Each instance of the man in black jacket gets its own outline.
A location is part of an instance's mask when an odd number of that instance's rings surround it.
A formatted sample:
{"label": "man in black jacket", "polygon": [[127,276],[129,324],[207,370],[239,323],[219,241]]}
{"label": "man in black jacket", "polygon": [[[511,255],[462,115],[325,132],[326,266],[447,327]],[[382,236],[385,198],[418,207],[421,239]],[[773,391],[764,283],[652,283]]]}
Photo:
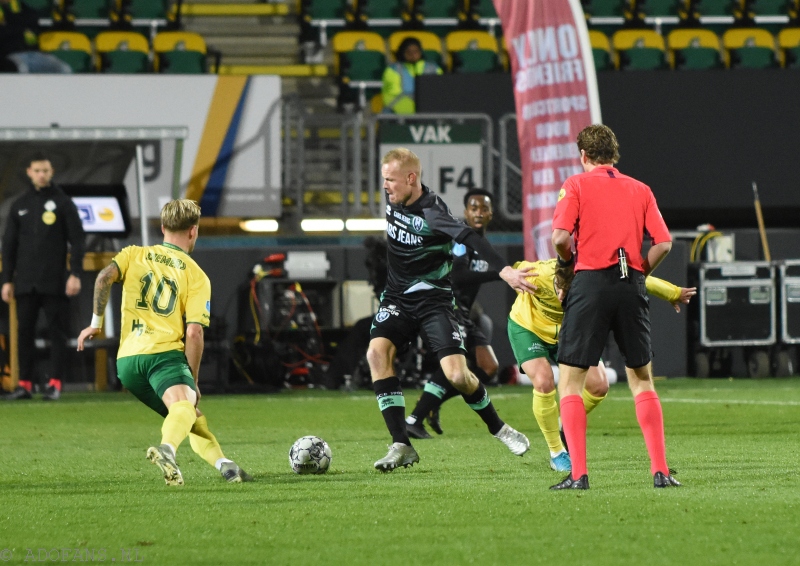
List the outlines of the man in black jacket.
{"label": "man in black jacket", "polygon": [[[76,207],[63,190],[51,183],[54,171],[49,158],[41,153],[31,158],[27,173],[32,186],[11,205],[2,244],[2,299],[7,303],[16,298],[18,327],[19,387],[5,399],[31,398],[35,360],[35,330],[40,309],[44,310],[50,335],[52,373],[42,398],[57,401],[61,391],[61,377],[66,361],[66,344],[69,322],[69,297],[76,296],[81,290],[80,278],[84,252],[84,233]],[[67,265],[68,243],[71,247],[69,272]]]}

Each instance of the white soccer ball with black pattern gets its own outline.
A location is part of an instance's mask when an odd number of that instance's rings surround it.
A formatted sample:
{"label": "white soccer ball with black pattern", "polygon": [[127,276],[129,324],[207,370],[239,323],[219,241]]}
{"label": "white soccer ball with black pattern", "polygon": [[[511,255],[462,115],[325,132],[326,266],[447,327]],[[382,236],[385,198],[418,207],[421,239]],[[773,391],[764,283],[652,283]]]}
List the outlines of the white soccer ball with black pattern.
{"label": "white soccer ball with black pattern", "polygon": [[292,446],[289,452],[289,462],[294,473],[303,475],[308,474],[323,474],[328,471],[332,458],[332,454],[329,446],[324,440],[316,436],[304,436],[297,440]]}

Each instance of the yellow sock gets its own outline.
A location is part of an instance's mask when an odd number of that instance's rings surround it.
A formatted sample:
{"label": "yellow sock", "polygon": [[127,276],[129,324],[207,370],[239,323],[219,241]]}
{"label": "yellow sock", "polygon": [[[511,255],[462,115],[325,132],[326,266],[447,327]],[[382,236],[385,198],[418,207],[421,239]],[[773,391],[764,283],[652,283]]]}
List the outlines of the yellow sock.
{"label": "yellow sock", "polygon": [[550,451],[555,454],[565,450],[560,438],[559,427],[559,408],[556,399],[556,390],[545,394],[534,390],[533,397],[533,413],[541,430]]}
{"label": "yellow sock", "polygon": [[162,426],[162,444],[170,444],[175,448],[176,452],[179,446],[189,433],[196,420],[196,411],[194,405],[188,401],[180,401],[172,404]]}
{"label": "yellow sock", "polygon": [[209,430],[206,417],[204,415],[197,418],[189,434],[190,445],[195,452],[213,467],[219,459],[224,458],[222,450],[213,433]]}
{"label": "yellow sock", "polygon": [[594,396],[585,389],[582,392],[582,396],[586,413],[588,414],[595,408],[604,400],[606,396],[598,397]]}

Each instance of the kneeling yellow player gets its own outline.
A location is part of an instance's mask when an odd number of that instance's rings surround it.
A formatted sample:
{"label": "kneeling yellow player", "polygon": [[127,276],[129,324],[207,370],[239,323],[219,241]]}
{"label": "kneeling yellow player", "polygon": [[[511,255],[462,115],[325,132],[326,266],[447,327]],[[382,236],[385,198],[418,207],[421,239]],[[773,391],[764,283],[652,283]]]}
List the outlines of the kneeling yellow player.
{"label": "kneeling yellow player", "polygon": [[[518,365],[530,379],[533,385],[533,412],[549,448],[551,469],[561,472],[571,472],[571,462],[560,434],[559,415],[554,376],[550,362],[557,363],[558,337],[563,315],[554,280],[556,259],[534,262],[520,262],[513,267],[520,269],[533,268],[536,275],[527,279],[537,287],[535,293],[519,293],[509,315],[508,326],[508,336]],[[607,396],[608,381],[602,360],[599,365],[589,368],[582,396],[587,415]],[[696,293],[696,288],[682,288],[660,279],[650,276],[645,279],[648,293],[673,304],[675,310],[679,313],[681,303],[687,304]]]}
{"label": "kneeling yellow player", "polygon": [[85,341],[100,333],[112,285],[122,281],[121,339],[117,359],[118,376],[123,385],[141,401],[163,417],[161,444],[148,449],[146,458],[160,467],[167,485],[183,485],[183,478],[175,460],[177,448],[188,435],[192,449],[220,472],[226,481],[236,483],[253,479],[234,462],[225,457],[204,416],[197,407],[200,396],[197,380],[204,343],[202,330],[209,324],[211,287],[208,277],[189,255],[194,250],[199,228],[200,208],[194,201],[184,199],[170,201],[162,208],[161,217],[164,240],[162,244],[145,247],[131,246],[124,248],[98,275],[95,283],[92,324],[83,330],[78,339],[78,351],[83,350]]}

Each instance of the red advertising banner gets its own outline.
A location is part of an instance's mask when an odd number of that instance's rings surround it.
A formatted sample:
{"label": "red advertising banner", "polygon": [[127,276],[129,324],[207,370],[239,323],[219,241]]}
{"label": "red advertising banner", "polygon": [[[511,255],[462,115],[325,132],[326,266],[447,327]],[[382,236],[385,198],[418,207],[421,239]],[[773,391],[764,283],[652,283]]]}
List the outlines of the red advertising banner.
{"label": "red advertising banner", "polygon": [[522,172],[522,201],[525,260],[544,259],[556,256],[551,243],[552,219],[560,188],[569,176],[583,172],[576,143],[577,134],[587,125],[601,122],[596,76],[590,43],[580,0],[493,0],[502,24],[512,71]]}

